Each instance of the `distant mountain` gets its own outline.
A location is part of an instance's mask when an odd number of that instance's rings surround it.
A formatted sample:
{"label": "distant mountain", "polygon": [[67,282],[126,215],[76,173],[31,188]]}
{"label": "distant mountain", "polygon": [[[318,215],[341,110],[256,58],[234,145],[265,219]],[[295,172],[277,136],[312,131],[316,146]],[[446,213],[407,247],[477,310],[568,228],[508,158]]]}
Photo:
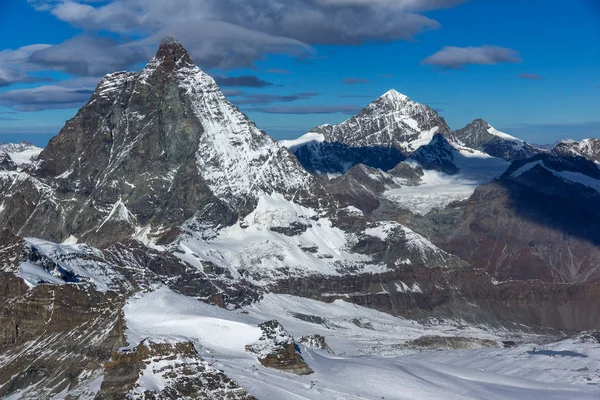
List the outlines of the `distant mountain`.
{"label": "distant mountain", "polygon": [[558,142],[554,147],[552,151],[556,154],[576,156],[580,156],[596,162],[600,164],[600,139],[590,138],[578,142],[571,140]]}
{"label": "distant mountain", "polygon": [[302,165],[311,173],[332,174],[341,174],[347,171],[354,165],[361,164],[385,170],[392,168],[421,146],[429,143],[436,133],[450,135],[450,129],[444,120],[433,109],[413,101],[406,96],[392,89],[374,101],[355,116],[338,125],[324,125],[313,128],[310,132],[296,140],[281,142],[295,154]]}
{"label": "distant mountain", "polygon": [[386,171],[360,164],[352,168],[344,176],[322,183],[342,201],[357,207],[369,215],[375,214],[384,219],[395,219],[395,215],[402,210],[422,214],[437,208],[442,208],[455,201],[465,200],[472,195],[478,185],[487,183],[501,176],[510,165],[507,161],[489,155],[479,151],[467,148],[449,140],[445,135],[435,134],[430,143],[421,147],[411,154],[407,160]]}
{"label": "distant mountain", "polygon": [[8,155],[13,162],[19,166],[32,162],[41,153],[42,149],[30,143],[26,142],[22,142],[17,144],[13,143],[0,143],[0,154],[4,154]]}
{"label": "distant mountain", "polygon": [[380,146],[392,146],[406,154],[410,154],[422,145],[429,143],[435,133],[450,134],[450,130],[443,118],[439,116],[437,112],[425,105],[413,101],[406,96],[392,89],[374,101],[355,116],[338,125],[323,125],[310,130],[313,132],[322,134],[326,142],[334,142],[346,144],[353,147]]}
{"label": "distant mountain", "polygon": [[512,161],[527,158],[539,153],[539,150],[520,139],[514,137],[499,131],[494,128],[487,122],[481,119],[477,119],[472,122],[462,129],[453,132],[453,138],[459,142],[463,146],[481,151],[492,156],[504,159],[508,161]]}

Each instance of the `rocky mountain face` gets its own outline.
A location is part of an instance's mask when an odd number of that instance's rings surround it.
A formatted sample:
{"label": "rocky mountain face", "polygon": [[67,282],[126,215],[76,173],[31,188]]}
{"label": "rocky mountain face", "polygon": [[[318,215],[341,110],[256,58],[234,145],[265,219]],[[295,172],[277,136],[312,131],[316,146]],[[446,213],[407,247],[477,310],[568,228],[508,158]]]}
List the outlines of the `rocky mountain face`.
{"label": "rocky mountain face", "polygon": [[486,120],[478,119],[472,122],[462,129],[453,132],[453,137],[463,146],[481,151],[492,156],[511,161],[528,158],[540,152],[539,150],[523,141],[495,129]]}
{"label": "rocky mountain face", "polygon": [[8,154],[4,153],[0,153],[0,171],[16,171],[17,169],[17,165]]}
{"label": "rocky mountain face", "polygon": [[483,268],[500,280],[519,279],[540,279],[544,281],[565,283],[594,281],[600,278],[598,267],[600,260],[598,249],[600,239],[595,228],[600,221],[600,170],[596,163],[586,158],[557,149],[549,153],[542,153],[528,159],[515,162],[499,179],[489,184],[478,187],[472,197],[466,201],[422,218],[413,228],[430,238],[441,247],[474,265]]}
{"label": "rocky mountain face", "polygon": [[360,164],[386,171],[390,170],[406,158],[404,154],[395,147],[387,146],[377,146],[353,147],[346,144],[336,142],[332,143],[324,141],[314,141],[295,146],[290,148],[302,166],[309,172],[314,175],[318,175],[335,176],[343,174],[353,167]]}
{"label": "rocky mountain face", "polygon": [[423,176],[423,169],[419,166],[413,166],[406,163],[399,163],[392,169],[386,172],[379,169],[370,167],[363,164],[359,164],[353,167],[344,174],[336,178],[322,181],[323,186],[342,204],[355,207],[366,215],[371,216],[373,212],[382,206],[382,202],[386,201],[382,195],[389,189],[402,186],[418,186]]}
{"label": "rocky mountain face", "polygon": [[430,143],[420,147],[408,159],[415,162],[424,169],[443,172],[449,175],[453,175],[458,173],[461,169],[454,162],[457,151],[443,134],[436,134]]}
{"label": "rocky mountain face", "polygon": [[[310,172],[285,147],[259,130],[246,116],[226,100],[212,78],[196,67],[183,47],[171,37],[162,42],[157,53],[141,72],[106,75],[90,100],[38,156],[17,162],[10,152],[0,154],[0,388],[0,396],[39,398],[205,398],[253,399],[249,391],[203,358],[211,352],[200,343],[171,337],[171,331],[157,339],[128,330],[125,311],[136,294],[168,290],[229,310],[237,310],[236,318],[247,319],[245,308],[275,292],[329,302],[339,300],[414,319],[439,318],[506,328],[527,326],[560,329],[590,329],[598,326],[598,242],[600,173],[593,145],[571,145],[516,162],[496,181],[474,188],[509,167],[506,162],[458,144],[443,120],[432,110],[392,90],[342,125],[317,127],[310,140],[290,147]],[[202,336],[227,320],[233,346],[242,348],[244,368],[273,368],[299,374],[312,373],[311,360],[303,357],[291,335],[276,321],[247,324],[214,317],[229,312],[214,307],[200,320]],[[427,202],[433,196],[451,197],[457,186],[473,188],[471,198],[420,215],[402,208],[384,195],[391,190],[408,190],[397,195]],[[308,173],[344,173],[328,180]],[[151,325],[142,315],[139,326]]]}
{"label": "rocky mountain face", "polygon": [[586,139],[579,142],[571,141],[560,141],[553,149],[553,153],[567,156],[578,156],[586,158],[596,162],[600,162],[600,139],[590,138],[591,139]]}
{"label": "rocky mountain face", "polygon": [[390,90],[363,109],[355,116],[338,125],[324,125],[313,128],[310,132],[295,141],[284,141],[285,145],[293,152],[306,170],[314,174],[343,174],[358,163],[388,171],[421,146],[430,142],[436,133],[451,136],[450,129],[444,120],[431,108],[413,101],[406,96],[394,90]]}
{"label": "rocky mountain face", "polygon": [[154,57],[141,73],[116,73],[105,77],[90,100],[48,145],[40,155],[37,166],[28,170],[29,176],[16,184],[6,198],[0,221],[17,233],[44,238],[59,242],[73,236],[84,242],[99,246],[141,235],[168,238],[174,228],[191,219],[196,220],[196,226],[228,226],[254,209],[261,194],[276,191],[300,203],[320,207],[326,197],[317,183],[300,166],[292,155],[274,140],[263,133],[223,96],[213,79],[196,67],[183,47],[174,40],[165,40]]}
{"label": "rocky mountain face", "polygon": [[312,132],[321,133],[324,137],[325,141],[335,143],[342,143],[353,147],[392,146],[406,154],[410,154],[422,145],[428,143],[435,133],[449,134],[451,131],[443,119],[431,108],[413,101],[406,96],[392,89],[370,104],[355,116],[338,125],[325,125],[314,128]]}

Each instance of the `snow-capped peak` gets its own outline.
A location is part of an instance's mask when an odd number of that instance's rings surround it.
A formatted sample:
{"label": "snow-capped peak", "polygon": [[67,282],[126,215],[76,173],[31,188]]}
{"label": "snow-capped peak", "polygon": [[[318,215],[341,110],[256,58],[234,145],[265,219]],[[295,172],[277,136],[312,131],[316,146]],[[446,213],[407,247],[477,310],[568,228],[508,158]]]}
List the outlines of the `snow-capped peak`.
{"label": "snow-capped peak", "polygon": [[322,125],[311,130],[311,132],[322,134],[325,142],[333,142],[345,144],[352,147],[370,147],[377,146],[394,147],[404,153],[411,153],[421,146],[429,143],[435,133],[449,134],[450,130],[445,121],[432,109],[427,106],[411,100],[405,95],[391,89],[368,105],[356,115],[338,125]]}
{"label": "snow-capped peak", "polygon": [[500,131],[496,129],[486,121],[482,119],[476,119],[462,129],[453,132],[452,137],[461,145],[473,149],[482,151],[492,156],[502,158],[509,161],[531,157],[539,151],[520,139]]}
{"label": "snow-capped peak", "polygon": [[407,96],[399,92],[394,89],[390,89],[390,90],[382,95],[379,99],[386,100],[393,103],[404,103],[410,100]]}
{"label": "snow-capped peak", "polygon": [[524,143],[524,141],[520,139],[500,131],[496,129],[492,126],[488,124],[489,126],[487,130],[487,132],[493,135],[501,138],[507,140],[520,143]]}

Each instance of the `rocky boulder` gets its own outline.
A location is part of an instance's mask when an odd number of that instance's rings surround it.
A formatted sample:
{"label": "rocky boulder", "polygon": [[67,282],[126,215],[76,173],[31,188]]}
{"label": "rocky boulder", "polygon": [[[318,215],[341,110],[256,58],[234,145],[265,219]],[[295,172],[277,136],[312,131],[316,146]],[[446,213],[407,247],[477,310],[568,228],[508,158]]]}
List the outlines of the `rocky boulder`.
{"label": "rocky boulder", "polygon": [[293,338],[283,327],[278,321],[274,320],[259,324],[262,334],[257,343],[246,346],[246,351],[257,355],[259,361],[263,366],[299,375],[308,375],[314,372],[308,365],[301,356],[300,351]]}

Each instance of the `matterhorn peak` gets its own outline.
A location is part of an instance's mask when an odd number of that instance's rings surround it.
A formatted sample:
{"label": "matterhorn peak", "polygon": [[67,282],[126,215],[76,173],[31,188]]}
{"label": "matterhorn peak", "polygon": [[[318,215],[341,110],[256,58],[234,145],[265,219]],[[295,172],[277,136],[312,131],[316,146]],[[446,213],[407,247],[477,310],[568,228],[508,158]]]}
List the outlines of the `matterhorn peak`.
{"label": "matterhorn peak", "polygon": [[154,66],[159,63],[161,69],[166,71],[180,69],[186,67],[194,66],[195,65],[188,52],[180,42],[173,36],[167,36],[162,40],[155,56],[148,66]]}

